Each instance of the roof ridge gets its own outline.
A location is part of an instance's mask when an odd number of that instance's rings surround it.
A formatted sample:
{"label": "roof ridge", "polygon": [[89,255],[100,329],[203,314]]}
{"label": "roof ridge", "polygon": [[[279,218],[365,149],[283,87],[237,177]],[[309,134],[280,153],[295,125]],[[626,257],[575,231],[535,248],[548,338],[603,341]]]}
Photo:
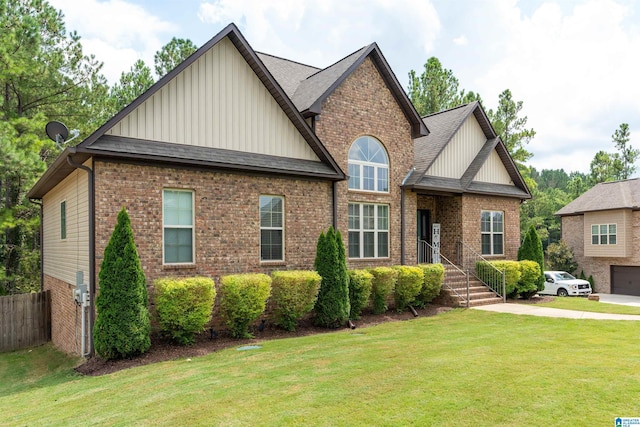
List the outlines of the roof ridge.
{"label": "roof ridge", "polygon": [[478,103],[478,101],[472,101],[472,102],[459,105],[448,109],[433,113],[428,114],[421,117],[422,118],[432,117],[441,114],[453,111],[462,108],[466,107],[472,105],[470,104]]}
{"label": "roof ridge", "polygon": [[284,61],[311,68],[313,68],[320,71],[323,69],[322,68],[307,64],[297,61],[286,58],[279,56],[263,52],[256,51],[256,54],[264,55]]}
{"label": "roof ridge", "polygon": [[348,58],[352,57],[352,56],[361,52],[369,48],[373,43],[372,43],[357,50],[349,54],[330,65],[324,68],[320,69],[315,73],[314,73],[307,77],[306,81],[307,80],[315,76],[336,66],[340,63]]}

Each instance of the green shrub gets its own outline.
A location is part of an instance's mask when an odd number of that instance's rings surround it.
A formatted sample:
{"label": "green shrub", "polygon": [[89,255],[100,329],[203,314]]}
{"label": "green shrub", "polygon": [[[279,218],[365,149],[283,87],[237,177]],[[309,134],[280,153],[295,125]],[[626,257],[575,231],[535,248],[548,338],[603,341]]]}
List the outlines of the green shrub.
{"label": "green shrub", "polygon": [[[505,286],[507,295],[513,296],[516,291],[519,280],[521,275],[518,261],[508,261],[501,260],[497,261],[490,261],[489,263],[494,267],[501,271],[505,271]],[[495,276],[494,272],[495,270],[481,262],[477,262],[476,265],[476,273],[479,278],[486,283],[489,283]],[[499,292],[502,285],[501,284],[497,284]]]}
{"label": "green shrub", "polygon": [[538,291],[537,284],[537,280],[541,273],[539,264],[537,262],[529,260],[519,261],[521,276],[517,286],[516,292],[522,297],[528,299]]}
{"label": "green shrub", "polygon": [[195,340],[195,335],[203,331],[206,325],[211,319],[216,293],[213,279],[202,277],[180,279],[172,278],[162,278],[154,280],[155,292],[155,305],[161,330],[165,334],[180,345],[192,344]]}
{"label": "green shrub", "polygon": [[272,282],[272,291],[271,300],[274,305],[274,323],[289,331],[294,331],[298,321],[306,314],[312,310],[316,301],[322,278],[316,271],[275,271],[271,274]]}
{"label": "green shrub", "polygon": [[590,275],[587,279],[589,282],[593,293],[594,291],[595,293],[594,283],[594,279],[592,275]]}
{"label": "green shrub", "polygon": [[145,277],[139,259],[128,214],[124,207],[118,214],[116,226],[104,251],[104,255],[99,274],[99,292],[96,298],[97,317],[93,330],[94,348],[98,355],[105,359],[127,358],[146,352],[150,347],[150,320],[148,308],[148,296]]}
{"label": "green shrub", "polygon": [[588,278],[586,276],[583,269],[580,273],[580,276],[579,274],[578,279],[585,280]]}
{"label": "green shrub", "polygon": [[220,312],[234,338],[251,338],[252,336],[248,331],[248,325],[256,320],[265,310],[266,302],[270,295],[271,291],[271,278],[264,274],[239,274],[224,276],[221,278],[220,289]]}
{"label": "green shrub", "polygon": [[565,271],[571,274],[575,272],[578,267],[578,263],[575,260],[573,250],[568,246],[564,240],[562,240],[558,243],[552,243],[547,248],[547,259],[551,270]]}
{"label": "green shrub", "polygon": [[535,281],[536,287],[536,291],[542,291],[544,288],[545,279],[543,274],[544,268],[544,252],[540,238],[534,226],[531,225],[525,237],[522,245],[518,251],[518,261],[527,260],[538,262],[539,268],[539,274]]}
{"label": "green shrub", "polygon": [[397,311],[400,312],[412,304],[421,291],[424,283],[424,274],[422,268],[415,266],[396,266],[392,267],[398,272],[398,274],[394,291],[395,306]]}
{"label": "green shrub", "polygon": [[367,306],[371,292],[373,275],[365,270],[348,270],[349,278],[349,288],[350,310],[350,319],[355,320],[359,319],[363,308]]}
{"label": "green shrub", "polygon": [[424,277],[424,281],[422,289],[418,297],[421,307],[430,302],[439,295],[443,284],[445,271],[443,264],[435,263],[437,264],[422,264],[418,265],[423,271]]}
{"label": "green shrub", "polygon": [[318,240],[316,256],[314,264],[315,269],[322,278],[320,289],[314,309],[315,313],[314,321],[316,325],[331,328],[336,328],[344,325],[347,321],[350,313],[348,276],[347,272],[345,251],[340,232],[335,232],[331,226],[326,234],[322,232]]}
{"label": "green shrub", "polygon": [[373,310],[373,314],[382,314],[388,309],[386,302],[388,294],[389,295],[393,292],[397,278],[398,272],[392,268],[388,267],[379,267],[368,270],[373,276],[372,281],[372,286],[371,295]]}

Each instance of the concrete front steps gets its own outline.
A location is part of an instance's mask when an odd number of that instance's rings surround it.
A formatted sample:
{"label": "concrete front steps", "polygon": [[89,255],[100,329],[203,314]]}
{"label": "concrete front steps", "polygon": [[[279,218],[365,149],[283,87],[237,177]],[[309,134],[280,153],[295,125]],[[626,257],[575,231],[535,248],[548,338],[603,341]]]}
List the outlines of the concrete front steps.
{"label": "concrete front steps", "polygon": [[[447,305],[462,307],[466,307],[467,289],[467,280],[464,274],[451,265],[445,265],[445,271],[444,284],[441,291],[442,301],[448,303]],[[503,298],[499,296],[474,276],[470,274],[469,279],[469,307],[503,303]]]}

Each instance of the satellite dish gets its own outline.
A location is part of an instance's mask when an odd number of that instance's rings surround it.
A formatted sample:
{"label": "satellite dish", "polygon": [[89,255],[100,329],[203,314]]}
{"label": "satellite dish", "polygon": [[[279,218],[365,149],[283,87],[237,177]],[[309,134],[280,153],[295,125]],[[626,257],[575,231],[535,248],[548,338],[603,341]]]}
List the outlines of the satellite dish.
{"label": "satellite dish", "polygon": [[69,130],[63,123],[56,121],[52,121],[46,124],[45,130],[47,134],[50,139],[54,141],[58,144],[64,143],[69,134]]}

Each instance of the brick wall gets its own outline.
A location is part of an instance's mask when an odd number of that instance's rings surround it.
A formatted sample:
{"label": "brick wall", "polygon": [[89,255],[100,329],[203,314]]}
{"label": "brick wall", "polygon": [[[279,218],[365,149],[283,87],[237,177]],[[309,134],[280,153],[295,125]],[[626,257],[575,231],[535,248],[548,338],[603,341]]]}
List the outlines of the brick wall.
{"label": "brick wall", "polygon": [[[411,137],[411,126],[372,61],[368,58],[326,99],[322,107],[322,113],[316,123],[316,133],[344,172],[348,172],[348,153],[352,143],[360,136],[369,135],[379,140],[387,151],[390,163],[389,185],[390,189],[389,194],[352,191],[348,190],[348,181],[338,182],[338,228],[341,232],[346,247],[348,243],[348,203],[353,202],[364,202],[389,204],[390,228],[390,258],[375,260],[364,260],[352,259],[348,260],[349,268],[363,268],[372,266],[400,264],[401,260],[401,183],[413,165],[413,141]],[[405,192],[405,236],[406,264],[415,263],[417,258],[416,221],[416,195],[411,192]]]}
{"label": "brick wall", "polygon": [[81,310],[76,305],[72,297],[72,291],[76,287],[65,282],[47,275],[44,278],[43,289],[51,291],[51,335],[53,344],[61,350],[68,353],[74,353],[79,354],[81,350]]}

